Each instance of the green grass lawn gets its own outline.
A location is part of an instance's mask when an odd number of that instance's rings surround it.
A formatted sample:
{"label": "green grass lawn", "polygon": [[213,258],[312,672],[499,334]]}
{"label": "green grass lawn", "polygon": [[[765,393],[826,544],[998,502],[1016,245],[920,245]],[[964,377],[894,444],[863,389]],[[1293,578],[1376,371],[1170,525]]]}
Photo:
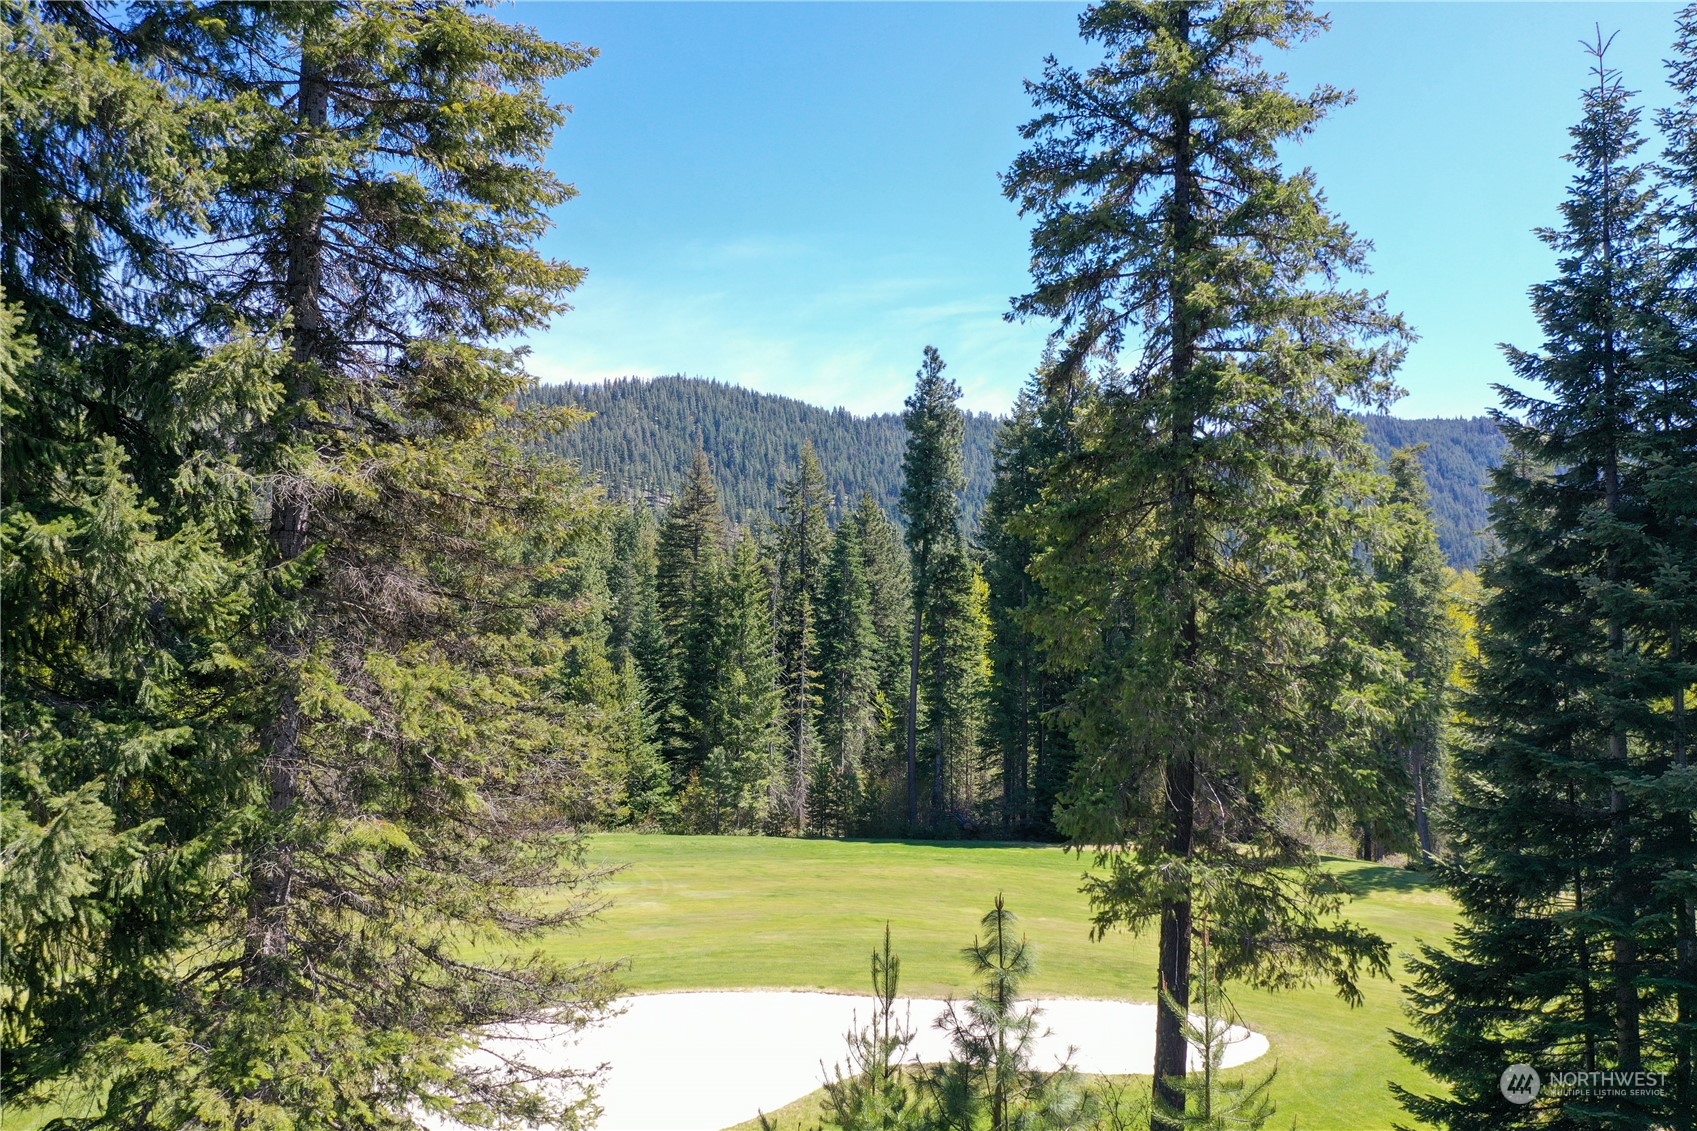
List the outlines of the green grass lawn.
{"label": "green grass lawn", "polygon": [[[541,948],[560,957],[627,960],[622,979],[633,991],[698,988],[807,988],[867,993],[869,954],[888,920],[902,964],[902,992],[917,996],[963,995],[971,988],[959,952],[1000,890],[1036,948],[1037,972],[1027,985],[1031,995],[1154,1000],[1155,940],[1118,934],[1091,942],[1086,899],[1077,890],[1086,861],[1054,847],[605,834],[594,838],[593,859],[623,867],[606,889],[613,905],[583,932],[544,939]],[[1324,987],[1272,994],[1240,989],[1233,994],[1249,1026],[1268,1035],[1277,1066],[1275,1125],[1317,1131],[1386,1129],[1403,1116],[1387,1092],[1387,1080],[1427,1087],[1430,1082],[1393,1052],[1387,1030],[1404,1025],[1397,985],[1380,979],[1365,986],[1365,1005],[1351,1010]],[[1420,939],[1438,941],[1448,934],[1455,915],[1447,897],[1423,877],[1403,870],[1338,859],[1330,863],[1360,895],[1348,914],[1388,938],[1398,961]]]}

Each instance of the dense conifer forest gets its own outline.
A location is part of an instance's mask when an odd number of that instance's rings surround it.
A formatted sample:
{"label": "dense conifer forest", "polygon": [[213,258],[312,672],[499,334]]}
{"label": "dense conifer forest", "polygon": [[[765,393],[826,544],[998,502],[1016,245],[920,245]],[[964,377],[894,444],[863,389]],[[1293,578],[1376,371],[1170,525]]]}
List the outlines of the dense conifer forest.
{"label": "dense conifer forest", "polygon": [[[905,433],[899,411],[859,417],[842,408],[822,408],[795,398],[764,393],[705,378],[667,376],[650,379],[627,378],[604,383],[547,385],[533,393],[540,403],[578,407],[596,414],[582,425],[549,438],[548,447],[598,475],[616,497],[642,497],[665,503],[681,486],[697,445],[714,461],[727,517],[740,525],[772,520],[780,506],[781,484],[795,470],[803,442],[812,442],[832,498],[834,522],[841,508],[867,490],[888,511],[897,507]],[[989,413],[967,413],[963,454],[967,476],[962,508],[969,527],[976,528],[992,478],[990,447],[997,420]]]}
{"label": "dense conifer forest", "polygon": [[[698,443],[715,462],[726,515],[739,524],[770,520],[776,514],[783,480],[795,465],[803,441],[813,443],[837,507],[867,490],[885,509],[894,510],[899,492],[904,431],[899,412],[863,416],[703,378],[668,376],[649,379],[628,378],[604,383],[545,385],[533,394],[543,404],[576,406],[594,414],[590,421],[548,439],[550,451],[579,461],[618,497],[642,497],[665,502],[679,489]],[[1440,546],[1452,567],[1474,569],[1488,548],[1488,479],[1505,445],[1498,428],[1488,417],[1407,419],[1381,414],[1362,417],[1369,440],[1382,458],[1399,448],[1426,444],[1420,459],[1430,487]],[[993,476],[992,447],[997,418],[987,413],[965,415],[963,517],[969,532],[978,530]]]}

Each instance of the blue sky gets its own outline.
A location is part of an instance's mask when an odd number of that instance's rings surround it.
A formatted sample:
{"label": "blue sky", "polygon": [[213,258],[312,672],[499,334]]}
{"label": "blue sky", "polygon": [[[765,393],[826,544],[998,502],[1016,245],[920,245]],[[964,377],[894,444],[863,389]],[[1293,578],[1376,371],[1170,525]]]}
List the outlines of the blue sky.
{"label": "blue sky", "polygon": [[[1057,3],[525,3],[503,5],[502,16],[601,49],[599,61],[553,88],[575,110],[549,161],[582,195],[562,208],[546,249],[589,269],[571,312],[531,339],[533,371],[546,382],[689,373],[862,412],[900,410],[925,344],[939,347],[970,408],[1003,411],[1039,356],[1049,326],[1003,322],[1009,297],[1026,289],[1028,224],[1000,194],[997,177],[1021,147],[1016,128],[1032,114],[1020,80],[1039,75],[1046,53],[1083,67],[1096,57],[1076,36],[1078,5]],[[1589,63],[1577,43],[1597,26],[1619,33],[1609,56],[1649,110],[1665,102],[1663,71],[1677,9],[1673,4],[1575,3],[1344,3],[1331,6],[1333,31],[1270,61],[1303,89],[1323,81],[1358,94],[1287,158],[1313,168],[1335,210],[1375,246],[1371,280],[1421,333],[1404,366],[1398,416],[1475,415],[1496,402],[1489,384],[1509,378],[1496,343],[1537,344],[1525,291],[1550,275],[1554,262],[1531,229],[1553,222],[1570,173],[1562,159]]]}

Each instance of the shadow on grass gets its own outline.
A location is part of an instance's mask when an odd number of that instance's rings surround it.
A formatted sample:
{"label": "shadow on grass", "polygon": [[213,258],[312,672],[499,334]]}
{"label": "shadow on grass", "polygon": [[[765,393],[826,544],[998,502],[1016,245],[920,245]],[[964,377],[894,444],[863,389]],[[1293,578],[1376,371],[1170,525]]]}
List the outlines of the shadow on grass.
{"label": "shadow on grass", "polygon": [[1439,891],[1442,887],[1429,872],[1351,861],[1359,866],[1335,874],[1338,881],[1352,896],[1360,897],[1377,892],[1400,892]]}
{"label": "shadow on grass", "polygon": [[898,845],[914,847],[949,849],[1013,848],[1064,848],[1059,842],[1027,840],[884,838],[861,837],[819,838],[845,844],[866,845]]}

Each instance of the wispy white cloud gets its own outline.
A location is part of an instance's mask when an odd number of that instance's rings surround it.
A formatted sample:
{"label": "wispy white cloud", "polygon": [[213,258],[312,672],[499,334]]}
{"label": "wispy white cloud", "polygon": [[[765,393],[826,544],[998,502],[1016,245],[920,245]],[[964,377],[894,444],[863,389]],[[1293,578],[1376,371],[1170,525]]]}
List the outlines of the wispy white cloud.
{"label": "wispy white cloud", "polygon": [[[751,239],[678,248],[679,271],[648,269],[641,280],[601,277],[577,294],[578,307],[543,334],[533,335],[531,369],[544,382],[587,381],[677,373],[706,376],[860,413],[899,411],[920,360],[921,347],[932,343],[942,351],[970,409],[1003,412],[1040,355],[1045,328],[1008,324],[1002,317],[1007,297],[981,279],[952,277],[905,256],[877,262],[846,262],[839,250],[814,248],[802,241]],[[711,258],[743,264],[706,285],[681,263]]]}

